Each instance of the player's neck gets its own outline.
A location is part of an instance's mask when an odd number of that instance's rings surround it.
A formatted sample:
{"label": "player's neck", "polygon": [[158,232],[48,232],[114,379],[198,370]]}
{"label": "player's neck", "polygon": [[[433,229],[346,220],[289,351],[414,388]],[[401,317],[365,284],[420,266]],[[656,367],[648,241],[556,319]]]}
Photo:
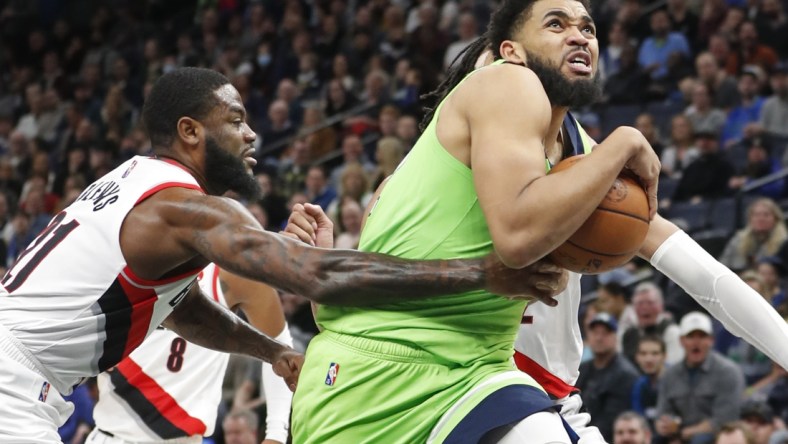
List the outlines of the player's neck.
{"label": "player's neck", "polygon": [[204,175],[200,174],[199,171],[191,161],[191,159],[185,158],[171,152],[166,152],[164,153],[157,153],[156,157],[172,163],[177,163],[180,167],[188,172],[198,183],[202,189],[207,191],[210,194],[212,194]]}

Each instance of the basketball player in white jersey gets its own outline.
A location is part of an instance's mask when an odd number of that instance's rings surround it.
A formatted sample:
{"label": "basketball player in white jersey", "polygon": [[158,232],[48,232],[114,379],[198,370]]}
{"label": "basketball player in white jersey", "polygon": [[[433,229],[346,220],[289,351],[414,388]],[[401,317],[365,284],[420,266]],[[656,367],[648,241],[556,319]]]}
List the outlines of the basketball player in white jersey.
{"label": "basketball player in white jersey", "polygon": [[22,254],[0,284],[0,442],[29,443],[59,442],[56,429],[74,409],[61,398],[85,378],[113,368],[161,324],[192,343],[220,351],[245,354],[270,363],[294,390],[304,356],[256,330],[203,294],[195,284],[196,275],[211,262],[229,271],[323,303],[361,305],[434,296],[483,288],[503,296],[528,294],[549,300],[566,285],[565,274],[554,266],[539,263],[529,269],[511,270],[493,256],[459,261],[413,261],[352,251],[314,249],[263,229],[240,203],[220,196],[229,190],[253,197],[257,185],[251,173],[254,133],[247,124],[241,96],[225,77],[208,69],[182,68],[161,76],[152,89],[143,108],[143,120],[151,140],[155,157],[134,157],[87,187],[74,203],[59,213]]}
{"label": "basketball player in white jersey", "polygon": [[[230,356],[189,343],[172,331],[157,328],[138,348],[111,370],[98,375],[99,399],[94,410],[95,427],[86,442],[93,444],[155,443],[201,443],[203,437],[213,436],[221,395],[221,386]],[[292,345],[277,293],[271,287],[230,274],[211,264],[198,275],[198,284],[203,292],[224,307],[242,309],[252,325],[282,343]],[[263,386],[267,403],[267,423],[265,444],[284,444],[288,436],[290,410],[292,394],[282,379],[274,374],[270,364],[263,363]]]}

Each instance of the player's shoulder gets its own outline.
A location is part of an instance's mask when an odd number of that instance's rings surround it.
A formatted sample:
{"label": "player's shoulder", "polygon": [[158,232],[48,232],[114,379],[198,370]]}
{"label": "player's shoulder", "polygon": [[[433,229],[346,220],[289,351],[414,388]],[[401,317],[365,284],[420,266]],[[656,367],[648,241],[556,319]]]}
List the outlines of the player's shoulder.
{"label": "player's shoulder", "polygon": [[527,118],[531,116],[549,116],[550,103],[539,79],[533,71],[525,66],[508,63],[490,65],[481,68],[466,80],[467,86],[462,93],[463,100],[470,115],[477,114],[482,116],[491,112],[515,115],[519,118]]}
{"label": "player's shoulder", "polygon": [[512,63],[497,63],[480,68],[472,75],[468,78],[469,84],[473,84],[487,88],[494,86],[501,90],[509,90],[513,86],[534,86],[543,89],[540,81],[538,77],[531,69],[526,66]]}

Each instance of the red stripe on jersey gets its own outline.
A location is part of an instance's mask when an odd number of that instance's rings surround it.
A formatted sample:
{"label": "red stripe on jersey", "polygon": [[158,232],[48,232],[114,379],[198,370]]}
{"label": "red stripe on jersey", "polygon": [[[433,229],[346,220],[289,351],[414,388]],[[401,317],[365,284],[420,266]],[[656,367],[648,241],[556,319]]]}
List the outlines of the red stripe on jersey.
{"label": "red stripe on jersey", "polygon": [[517,368],[526,373],[536,380],[545,390],[549,394],[557,398],[563,398],[574,392],[580,391],[575,387],[570,385],[548,371],[536,362],[518,351],[515,351],[514,358]]}
{"label": "red stripe on jersey", "polygon": [[178,182],[165,182],[154,187],[150,189],[143,193],[139,199],[135,202],[134,206],[138,205],[147,199],[154,194],[164,189],[176,187],[197,190],[204,194],[204,190],[198,185],[190,183]]}
{"label": "red stripe on jersey", "polygon": [[220,302],[219,297],[218,287],[219,285],[219,275],[220,271],[219,267],[215,265],[214,268],[214,273],[212,279],[212,295],[214,299],[216,302]]}
{"label": "red stripe on jersey", "polygon": [[157,280],[150,280],[142,278],[135,274],[131,268],[127,265],[124,269],[122,275],[124,275],[131,281],[139,285],[152,287],[159,286],[175,282],[190,276],[197,276],[202,269],[199,268],[173,276]]}
{"label": "red stripe on jersey", "polygon": [[203,435],[207,429],[206,425],[200,420],[190,415],[187,411],[183,409],[173,397],[152,378],[144,372],[140,366],[130,358],[125,358],[115,369],[121,372],[125,377],[129,383],[140,391],[146,399],[150,401],[160,414],[174,425],[181,429],[189,435]]}
{"label": "red stripe on jersey", "polygon": [[142,343],[146,336],[149,328],[155,304],[159,297],[154,290],[149,288],[140,288],[130,283],[122,273],[118,279],[131,307],[130,325],[128,331],[126,342],[122,356],[126,356]]}

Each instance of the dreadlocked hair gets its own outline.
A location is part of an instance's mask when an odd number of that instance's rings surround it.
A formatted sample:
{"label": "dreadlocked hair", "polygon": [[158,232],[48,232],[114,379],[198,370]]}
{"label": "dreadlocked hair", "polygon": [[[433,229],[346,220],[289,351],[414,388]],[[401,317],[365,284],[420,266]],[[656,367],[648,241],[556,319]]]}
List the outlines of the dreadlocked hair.
{"label": "dreadlocked hair", "polygon": [[[504,0],[499,7],[492,15],[486,31],[482,36],[478,38],[462,51],[458,55],[451,64],[445,78],[435,90],[419,97],[423,100],[434,100],[434,106],[425,108],[425,115],[420,125],[420,130],[424,131],[434,116],[434,112],[438,105],[462,79],[475,69],[475,64],[485,50],[491,50],[494,59],[501,59],[500,46],[503,41],[512,39],[514,34],[518,31],[530,15],[531,8],[537,0]],[[589,0],[577,0],[588,10],[590,9]]]}

